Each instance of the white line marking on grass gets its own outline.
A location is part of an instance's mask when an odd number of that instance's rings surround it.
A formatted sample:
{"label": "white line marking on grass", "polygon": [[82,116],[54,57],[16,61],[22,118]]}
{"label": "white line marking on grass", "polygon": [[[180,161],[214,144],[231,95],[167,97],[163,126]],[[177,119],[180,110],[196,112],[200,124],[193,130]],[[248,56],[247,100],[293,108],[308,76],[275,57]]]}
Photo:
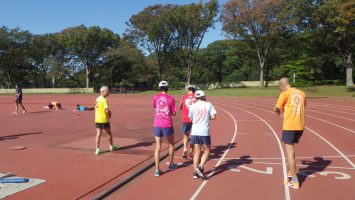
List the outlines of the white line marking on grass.
{"label": "white line marking on grass", "polygon": [[[250,111],[240,108],[233,106],[229,106],[243,111],[248,113],[256,117],[265,123],[273,133],[278,144],[281,155],[283,166],[282,165],[283,170],[283,174],[285,181],[287,178],[287,174],[286,163],[285,154],[283,148],[281,144],[281,142],[275,131],[268,122],[267,123],[264,119]],[[284,187],[285,193],[285,198],[286,200],[290,200],[290,194],[288,186],[285,185]],[[217,103],[220,104],[222,103]]]}
{"label": "white line marking on grass", "polygon": [[[224,152],[222,156],[218,161],[217,163],[213,168],[212,172],[209,173],[208,176],[209,177],[213,176],[215,174],[217,167],[221,164],[231,148],[232,148],[233,144],[235,141],[237,134],[238,127],[237,124],[236,120],[232,114],[226,110],[222,108],[216,107],[222,110],[228,114],[232,119],[234,123],[234,131],[233,136],[228,146],[226,151]],[[208,180],[209,179],[205,180],[204,180],[199,187],[195,192],[191,198],[189,199],[191,200],[195,200],[199,194],[205,186],[207,184]]]}

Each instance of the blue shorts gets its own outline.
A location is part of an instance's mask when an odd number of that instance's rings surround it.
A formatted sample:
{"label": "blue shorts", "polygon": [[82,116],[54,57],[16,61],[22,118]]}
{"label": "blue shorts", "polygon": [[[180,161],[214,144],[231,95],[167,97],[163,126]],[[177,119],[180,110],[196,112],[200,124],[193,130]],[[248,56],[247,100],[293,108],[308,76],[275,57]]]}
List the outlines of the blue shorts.
{"label": "blue shorts", "polygon": [[282,141],[287,144],[291,144],[298,143],[303,133],[303,130],[284,130],[282,134]]}
{"label": "blue shorts", "polygon": [[154,136],[158,137],[162,137],[164,136],[166,137],[171,135],[174,134],[174,130],[173,127],[164,128],[158,127],[154,127],[153,132]]}
{"label": "blue shorts", "polygon": [[182,126],[182,131],[185,135],[185,133],[190,133],[192,128],[192,123],[183,123]]}
{"label": "blue shorts", "polygon": [[207,145],[211,145],[211,137],[209,136],[201,136],[191,135],[190,142],[190,144],[194,145],[193,144]]}

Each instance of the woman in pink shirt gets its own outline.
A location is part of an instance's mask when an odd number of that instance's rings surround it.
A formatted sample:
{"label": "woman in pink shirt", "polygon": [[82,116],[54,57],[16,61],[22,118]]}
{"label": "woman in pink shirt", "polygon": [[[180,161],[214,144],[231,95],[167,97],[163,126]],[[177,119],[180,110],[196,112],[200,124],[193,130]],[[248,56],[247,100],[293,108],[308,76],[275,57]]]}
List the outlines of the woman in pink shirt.
{"label": "woman in pink shirt", "polygon": [[153,101],[153,106],[155,109],[154,127],[153,132],[156,141],[155,156],[155,164],[156,168],[155,172],[155,176],[159,176],[163,173],[159,166],[160,154],[162,139],[162,137],[167,137],[169,145],[169,155],[170,163],[168,169],[173,170],[177,168],[177,165],[173,162],[174,154],[174,131],[172,117],[176,115],[175,99],[171,96],[167,94],[169,87],[167,81],[160,81],[159,86],[161,93],[154,96]]}

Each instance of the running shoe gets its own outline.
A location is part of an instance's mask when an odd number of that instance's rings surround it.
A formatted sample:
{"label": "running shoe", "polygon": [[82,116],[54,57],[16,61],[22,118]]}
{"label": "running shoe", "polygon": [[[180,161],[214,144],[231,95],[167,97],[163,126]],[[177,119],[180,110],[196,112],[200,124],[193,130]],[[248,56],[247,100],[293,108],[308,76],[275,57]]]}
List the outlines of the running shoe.
{"label": "running shoe", "polygon": [[13,114],[17,114],[19,113],[15,111],[14,113],[13,111]]}
{"label": "running shoe", "polygon": [[26,111],[21,112],[24,114],[25,114],[28,112]]}
{"label": "running shoe", "polygon": [[298,182],[285,180],[285,185],[287,185],[287,186],[292,188],[295,189],[299,189],[300,187],[300,183]]}
{"label": "running shoe", "polygon": [[188,152],[186,151],[184,151],[182,155],[183,158],[186,159],[188,155]]}
{"label": "running shoe", "polygon": [[159,169],[160,170],[156,170],[154,175],[156,176],[154,177],[158,177],[164,173]]}
{"label": "running shoe", "polygon": [[119,146],[117,145],[112,145],[111,147],[110,145],[110,150],[111,152],[119,149]]}
{"label": "running shoe", "polygon": [[206,176],[204,174],[204,170],[200,167],[198,167],[195,171],[201,178],[206,179]]}
{"label": "running shoe", "polygon": [[199,176],[196,171],[193,173],[193,179],[198,179],[199,177]]}
{"label": "running shoe", "polygon": [[95,154],[98,155],[104,153],[104,151],[100,149],[96,149]]}
{"label": "running shoe", "polygon": [[168,167],[168,170],[171,171],[176,169],[177,167],[178,169],[178,165],[174,163],[170,163]]}

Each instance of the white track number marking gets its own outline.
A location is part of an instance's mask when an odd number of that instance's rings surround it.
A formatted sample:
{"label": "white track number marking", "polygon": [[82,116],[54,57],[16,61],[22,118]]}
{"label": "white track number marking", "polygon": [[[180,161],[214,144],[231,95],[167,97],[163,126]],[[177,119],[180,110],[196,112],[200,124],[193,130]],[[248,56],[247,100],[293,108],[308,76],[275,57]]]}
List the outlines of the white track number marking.
{"label": "white track number marking", "polygon": [[[271,167],[266,167],[266,170],[265,171],[256,169],[242,165],[238,167],[241,168],[245,169],[249,171],[256,172],[254,173],[266,174],[270,175],[273,174],[273,168]],[[236,165],[230,165],[227,169],[234,172],[240,172],[240,170],[238,169],[234,169],[238,166]]]}
{"label": "white track number marking", "polygon": [[323,176],[334,175],[334,179],[342,180],[351,179],[351,176],[348,174],[342,172],[328,171],[319,172],[315,170],[303,170],[299,172],[300,175],[305,177],[307,177],[305,176],[314,178],[316,176],[312,174],[318,174]]}

